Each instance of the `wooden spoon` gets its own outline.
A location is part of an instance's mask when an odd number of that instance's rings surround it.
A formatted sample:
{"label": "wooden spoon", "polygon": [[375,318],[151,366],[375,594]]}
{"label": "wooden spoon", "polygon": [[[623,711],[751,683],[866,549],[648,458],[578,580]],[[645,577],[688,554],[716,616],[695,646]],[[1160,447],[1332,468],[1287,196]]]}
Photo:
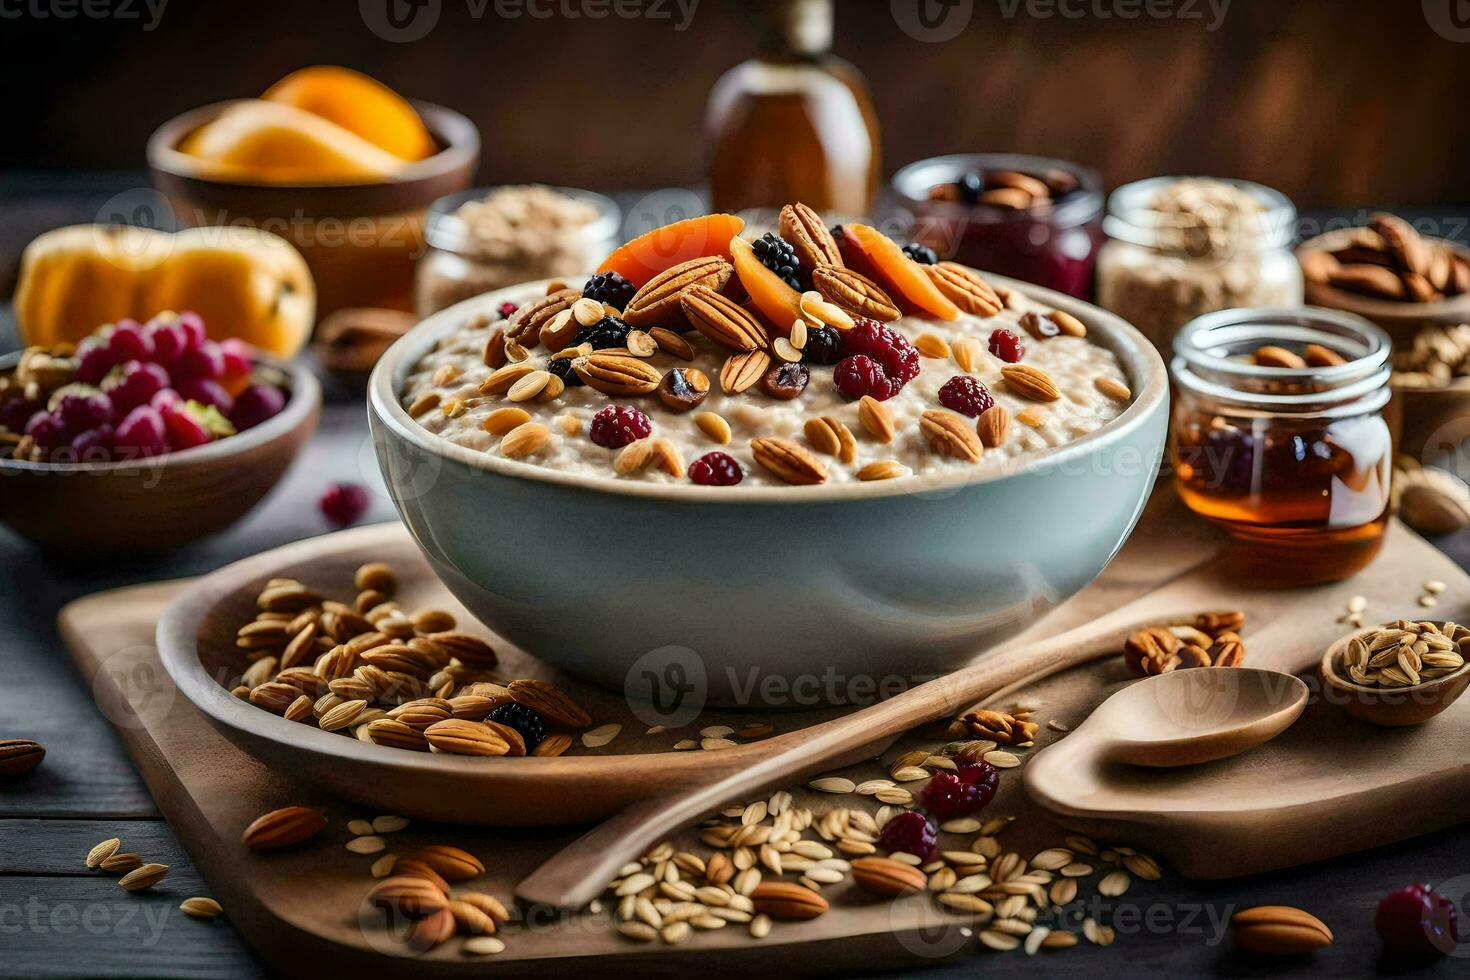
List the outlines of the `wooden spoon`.
{"label": "wooden spoon", "polygon": [[1068,737],[1073,740],[1102,740],[1097,753],[1108,760],[1152,767],[1188,766],[1225,758],[1250,749],[1280,734],[1300,716],[1308,700],[1308,687],[1299,679],[1287,673],[1251,668],[1199,668],[1174,671],[1145,679],[1110,696]]}
{"label": "wooden spoon", "polygon": [[880,753],[900,735],[921,724],[950,716],[981,700],[1094,659],[1118,652],[1126,636],[1146,626],[1192,624],[1195,614],[1153,615],[1121,625],[1086,624],[1041,643],[994,653],[975,664],[916,687],[879,704],[801,731],[794,741],[772,740],[772,755],[719,781],[692,786],[685,791],[636,804],[587,833],[521,881],[515,893],[524,902],[578,909],[597,897],[624,864],[636,859],[675,830],[737,800],[789,783],[792,779],[817,770],[839,768]]}

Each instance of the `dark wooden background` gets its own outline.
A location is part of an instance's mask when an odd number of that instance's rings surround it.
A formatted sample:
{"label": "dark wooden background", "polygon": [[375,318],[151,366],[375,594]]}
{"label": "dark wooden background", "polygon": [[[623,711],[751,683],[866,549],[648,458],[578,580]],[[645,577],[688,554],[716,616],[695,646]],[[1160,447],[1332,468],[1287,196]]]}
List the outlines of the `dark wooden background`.
{"label": "dark wooden background", "polygon": [[[1046,153],[1096,165],[1111,184],[1161,172],[1195,172],[1255,178],[1281,188],[1304,207],[1470,202],[1469,42],[1457,43],[1434,31],[1419,0],[1232,0],[1216,30],[1210,0],[1147,0],[1190,16],[1122,18],[1145,0],[1060,0],[1066,11],[1106,10],[1111,16],[1064,16],[1052,0],[947,0],[973,12],[966,30],[949,43],[921,43],[899,29],[888,0],[838,0],[838,51],[867,72],[883,124],[886,170],[933,153],[981,150]],[[497,17],[497,0],[442,0],[438,25],[420,42],[391,44],[370,31],[352,0],[169,0],[154,30],[142,19],[0,19],[0,79],[7,103],[0,167],[139,170],[150,129],[181,110],[212,100],[257,94],[276,78],[306,63],[335,62],[365,70],[412,96],[451,105],[474,117],[486,138],[483,181],[538,180],[605,187],[648,187],[702,181],[701,121],[707,91],[719,74],[754,51],[759,35],[745,0],[699,0],[687,29],[678,32],[672,19],[569,18],[557,10],[587,10],[581,0],[522,0],[553,16]],[[98,0],[144,13],[143,0]]]}

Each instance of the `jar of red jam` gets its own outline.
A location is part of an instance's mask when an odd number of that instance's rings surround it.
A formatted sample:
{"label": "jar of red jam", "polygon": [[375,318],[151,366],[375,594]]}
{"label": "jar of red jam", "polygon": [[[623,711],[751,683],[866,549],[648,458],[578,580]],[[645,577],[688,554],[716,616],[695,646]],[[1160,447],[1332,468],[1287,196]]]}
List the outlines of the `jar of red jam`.
{"label": "jar of red jam", "polygon": [[1094,260],[1103,240],[1101,225],[1105,199],[1096,173],[1072,163],[1049,158],[1011,154],[961,154],[928,159],[905,166],[893,177],[892,188],[913,222],[908,237],[935,250],[939,257],[1039,285],[1083,299],[1092,298]]}
{"label": "jar of red jam", "polygon": [[1171,453],[1177,489],[1190,510],[1223,526],[1236,539],[1226,558],[1231,571],[1253,583],[1275,587],[1303,585],[1345,579],[1365,567],[1379,550],[1388,515],[1393,441],[1382,411],[1390,398],[1390,339],[1368,320],[1349,314],[1312,308],[1293,311],[1253,308],[1215,312],[1191,320],[1175,336],[1171,371],[1176,391],[1171,432]]}

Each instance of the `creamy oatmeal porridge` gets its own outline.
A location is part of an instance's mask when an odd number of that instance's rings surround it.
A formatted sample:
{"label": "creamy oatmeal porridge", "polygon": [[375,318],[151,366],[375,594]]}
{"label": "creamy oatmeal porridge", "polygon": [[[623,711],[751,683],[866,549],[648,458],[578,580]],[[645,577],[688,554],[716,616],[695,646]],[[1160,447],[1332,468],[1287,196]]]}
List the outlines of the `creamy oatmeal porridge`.
{"label": "creamy oatmeal porridge", "polygon": [[715,283],[676,280],[682,300],[650,312],[649,295],[658,300],[660,276],[636,291],[625,282],[610,293],[602,276],[587,283],[586,292],[529,287],[485,297],[413,368],[400,399],[423,427],[465,448],[565,471],[663,483],[780,484],[840,483],[1001,466],[1006,460],[1073,441],[1119,416],[1132,396],[1114,354],[1088,340],[1080,322],[1015,293],[991,290],[972,271],[951,266],[949,276],[965,273],[969,290],[984,289],[987,303],[954,292],[961,308],[954,320],[911,314],[882,324],[850,314],[889,309],[875,279],[861,278],[879,299],[876,305],[853,306],[841,290],[800,294],[801,321],[788,331],[775,330],[754,297],[742,304],[722,298],[750,246],[734,242],[734,266],[715,255],[684,262],[697,277],[701,261],[715,269]]}

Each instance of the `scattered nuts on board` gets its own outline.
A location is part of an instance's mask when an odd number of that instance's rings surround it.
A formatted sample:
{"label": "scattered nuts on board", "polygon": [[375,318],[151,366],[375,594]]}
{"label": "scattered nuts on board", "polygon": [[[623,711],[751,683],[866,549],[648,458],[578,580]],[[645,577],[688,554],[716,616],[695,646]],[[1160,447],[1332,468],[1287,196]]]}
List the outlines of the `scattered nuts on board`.
{"label": "scattered nuts on board", "polygon": [[1332,932],[1321,920],[1302,910],[1287,906],[1260,906],[1237,911],[1231,921],[1236,944],[1250,952],[1268,956],[1297,956],[1331,944],[1334,938]]}
{"label": "scattered nuts on board", "polygon": [[18,776],[32,771],[40,764],[45,755],[45,749],[40,743],[29,739],[0,740],[0,777]]}
{"label": "scattered nuts on board", "polygon": [[1237,630],[1244,628],[1245,614],[1238,612],[1212,612],[1199,614],[1191,625],[1179,624],[1146,628],[1129,635],[1122,650],[1125,663],[1134,674],[1141,676],[1156,675],[1174,670],[1198,667],[1238,667],[1244,659],[1245,649]]}

